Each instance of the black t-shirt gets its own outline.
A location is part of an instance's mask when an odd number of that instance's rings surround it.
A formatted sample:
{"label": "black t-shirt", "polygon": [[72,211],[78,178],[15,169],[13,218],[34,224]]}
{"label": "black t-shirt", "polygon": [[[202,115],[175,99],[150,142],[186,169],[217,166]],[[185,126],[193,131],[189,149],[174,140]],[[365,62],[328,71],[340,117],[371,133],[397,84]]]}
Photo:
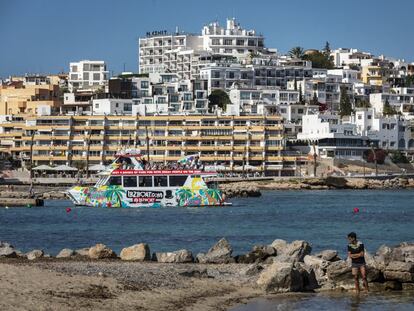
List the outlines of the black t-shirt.
{"label": "black t-shirt", "polygon": [[[352,254],[357,254],[364,251],[364,244],[360,243],[362,242],[357,242],[357,244],[348,244],[348,252],[350,252]],[[352,259],[352,263],[365,264],[365,259],[363,255],[362,257],[354,258],[350,258]]]}

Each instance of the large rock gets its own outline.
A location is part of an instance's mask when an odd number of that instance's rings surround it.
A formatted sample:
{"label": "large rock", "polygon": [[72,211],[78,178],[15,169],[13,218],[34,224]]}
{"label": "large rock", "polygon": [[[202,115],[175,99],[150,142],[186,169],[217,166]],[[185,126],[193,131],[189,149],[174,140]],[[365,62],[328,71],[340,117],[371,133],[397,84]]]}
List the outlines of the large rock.
{"label": "large rock", "polygon": [[83,248],[75,250],[75,256],[85,257],[89,257],[89,249],[91,248]]}
{"label": "large rock", "polygon": [[304,264],[316,270],[317,269],[322,269],[324,270],[329,266],[330,262],[321,258],[314,256],[310,255],[306,255],[304,258]]}
{"label": "large rock", "polygon": [[316,254],[315,255],[315,256],[323,259],[324,260],[328,261],[332,261],[332,262],[340,260],[340,259],[338,256],[338,252],[335,250],[324,250]]}
{"label": "large rock", "polygon": [[261,272],[257,281],[257,285],[263,289],[270,292],[282,292],[299,291],[303,290],[303,280],[300,272],[295,268],[293,263],[283,262],[276,262],[269,266]]}
{"label": "large rock", "polygon": [[414,244],[404,242],[399,245],[392,250],[392,256],[391,254],[392,261],[413,262],[414,262]]}
{"label": "large rock", "polygon": [[389,247],[385,245],[381,245],[375,254],[374,258],[377,263],[378,263],[380,270],[385,270],[385,268],[389,263],[392,259],[392,254],[393,250]]}
{"label": "large rock", "polygon": [[1,257],[10,258],[14,258],[18,257],[18,255],[16,251],[12,246],[7,243],[6,243],[2,245],[0,245],[1,246],[0,249],[0,259]]}
{"label": "large rock", "polygon": [[140,243],[123,249],[122,250],[120,254],[120,258],[123,260],[132,261],[149,261],[151,258],[150,248],[149,248],[148,244],[144,243]]}
{"label": "large rock", "polygon": [[315,273],[315,270],[304,263],[300,262],[294,263],[294,267],[298,270],[302,277],[303,283],[303,289],[306,291],[312,291],[320,287],[317,277]]}
{"label": "large rock", "polygon": [[414,263],[407,262],[393,261],[389,263],[384,272],[384,278],[387,280],[393,280],[401,282],[414,282]]}
{"label": "large rock", "polygon": [[224,238],[223,238],[219,241],[211,248],[209,250],[206,254],[202,253],[199,253],[196,257],[197,261],[200,263],[216,263],[214,264],[230,263],[235,261],[233,257],[232,256],[232,248],[228,241]]}
{"label": "large rock", "polygon": [[328,280],[336,285],[352,284],[353,282],[353,277],[351,271],[351,266],[345,261],[341,260],[339,261],[333,262],[332,264],[327,267],[327,274]]}
{"label": "large rock", "polygon": [[278,251],[278,255],[274,258],[275,261],[284,262],[293,262],[291,263],[299,262],[303,262],[303,260],[305,256],[310,254],[312,249],[309,243],[305,241],[301,240],[296,240],[289,244],[283,249],[282,249],[280,254]]}
{"label": "large rock", "polygon": [[288,245],[288,244],[285,240],[279,239],[275,239],[270,246],[274,248],[276,250],[277,254],[282,254],[285,250]]}
{"label": "large rock", "polygon": [[71,250],[73,249],[64,248],[66,249],[62,249],[56,256],[56,258],[69,258],[75,255],[75,251]]}
{"label": "large rock", "polygon": [[88,252],[89,258],[94,259],[98,259],[115,258],[117,257],[116,253],[105,245],[103,244],[96,244],[96,245],[89,248]]}
{"label": "large rock", "polygon": [[263,246],[259,245],[261,246],[254,246],[251,252],[236,257],[236,261],[239,263],[245,263],[249,264],[254,263],[259,263],[265,261],[268,257],[275,256],[277,255],[276,249],[271,246]]}
{"label": "large rock", "polygon": [[194,261],[193,254],[189,251],[184,249],[172,252],[160,252],[154,253],[153,258],[153,260],[162,263],[190,263]]}
{"label": "large rock", "polygon": [[44,254],[43,250],[41,250],[35,249],[37,250],[33,250],[27,253],[26,256],[28,260],[35,260],[44,256]]}

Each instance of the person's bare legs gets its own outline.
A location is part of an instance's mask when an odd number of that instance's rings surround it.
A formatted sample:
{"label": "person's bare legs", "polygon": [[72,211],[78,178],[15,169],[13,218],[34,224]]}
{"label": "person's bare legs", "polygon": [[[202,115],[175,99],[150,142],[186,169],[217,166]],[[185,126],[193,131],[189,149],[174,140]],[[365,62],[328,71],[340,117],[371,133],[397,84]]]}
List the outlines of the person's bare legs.
{"label": "person's bare legs", "polygon": [[359,283],[358,268],[352,268],[352,275],[354,276],[355,290],[358,295],[360,291]]}
{"label": "person's bare legs", "polygon": [[367,292],[369,291],[368,284],[366,276],[366,266],[361,266],[360,268],[363,284],[364,288]]}

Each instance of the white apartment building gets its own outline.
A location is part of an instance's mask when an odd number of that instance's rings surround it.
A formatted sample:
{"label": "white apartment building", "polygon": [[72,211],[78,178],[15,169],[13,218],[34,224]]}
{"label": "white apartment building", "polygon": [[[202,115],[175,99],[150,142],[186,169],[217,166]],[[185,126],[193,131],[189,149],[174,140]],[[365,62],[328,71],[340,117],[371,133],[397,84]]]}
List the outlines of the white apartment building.
{"label": "white apartment building", "polygon": [[347,123],[342,123],[338,115],[324,114],[306,115],[302,117],[302,133],[298,133],[297,139],[306,141],[317,146],[317,152],[320,157],[325,158],[338,158],[362,160],[364,151],[369,150],[368,138],[357,133],[357,128],[355,124]]}
{"label": "white apartment building", "polygon": [[68,83],[69,92],[73,92],[77,90],[95,90],[101,88],[105,89],[108,81],[109,75],[104,61],[97,61],[84,60],[77,62],[71,62],[70,67]]}
{"label": "white apartment building", "polygon": [[203,27],[201,34],[203,42],[203,50],[210,51],[214,54],[230,55],[238,57],[246,57],[251,53],[255,53],[264,50],[264,37],[256,32],[255,30],[247,30],[242,28],[239,23],[236,22],[235,18],[227,19],[225,28],[219,25],[217,21]]}
{"label": "white apartment building", "polygon": [[119,99],[105,98],[103,99],[93,99],[92,104],[93,114],[96,115],[132,115],[132,107],[134,103],[132,99]]}
{"label": "white apartment building", "polygon": [[349,48],[340,48],[332,51],[331,50],[331,55],[333,58],[334,66],[336,67],[340,67],[352,65],[362,65],[361,61],[368,59],[372,59],[372,55],[370,53],[362,52],[357,49]]}
{"label": "white apartment building", "polygon": [[180,78],[185,79],[195,78],[200,69],[200,60],[204,57],[211,55],[233,56],[239,59],[244,59],[252,53],[265,50],[264,45],[264,39],[262,35],[258,35],[255,30],[247,30],[242,28],[234,19],[227,19],[226,27],[221,27],[218,22],[214,22],[207,25],[202,28],[201,34],[193,34],[177,32],[170,34],[165,31],[159,31],[147,33],[147,37],[139,39],[139,73],[167,72],[179,73]]}
{"label": "white apartment building", "polygon": [[360,82],[360,76],[359,78],[360,72],[357,70],[355,70],[347,68],[342,68],[344,69],[333,69],[327,70],[327,74],[333,76],[337,76],[341,78],[343,83],[355,83]]}
{"label": "white apartment building", "polygon": [[377,113],[382,114],[384,105],[387,100],[391,106],[395,109],[397,113],[400,113],[408,119],[414,119],[414,94],[409,92],[413,89],[401,88],[396,89],[401,92],[407,92],[401,94],[396,91],[384,93],[376,93],[370,94],[369,99],[372,108],[374,108]]}
{"label": "white apartment building", "polygon": [[361,135],[369,137],[370,141],[375,141],[380,148],[392,150],[405,150],[410,149],[414,150],[414,139],[411,138],[411,132],[408,121],[404,120],[401,116],[381,116],[375,113],[375,109],[370,108],[366,109],[357,109],[355,113],[351,118],[351,123],[355,124],[357,128],[357,132]]}

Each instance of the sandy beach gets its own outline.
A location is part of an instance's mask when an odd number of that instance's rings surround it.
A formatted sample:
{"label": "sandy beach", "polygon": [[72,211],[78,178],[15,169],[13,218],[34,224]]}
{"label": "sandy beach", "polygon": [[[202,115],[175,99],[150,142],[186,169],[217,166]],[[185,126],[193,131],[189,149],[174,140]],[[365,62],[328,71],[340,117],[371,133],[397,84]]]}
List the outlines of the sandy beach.
{"label": "sandy beach", "polygon": [[167,264],[111,261],[70,261],[47,259],[35,262],[29,262],[16,259],[0,259],[0,310],[206,310],[224,310],[255,297],[263,296],[263,292],[251,286],[253,282],[248,276],[241,277],[241,266],[236,264],[214,265],[214,269],[210,269],[209,265],[193,264]]}

